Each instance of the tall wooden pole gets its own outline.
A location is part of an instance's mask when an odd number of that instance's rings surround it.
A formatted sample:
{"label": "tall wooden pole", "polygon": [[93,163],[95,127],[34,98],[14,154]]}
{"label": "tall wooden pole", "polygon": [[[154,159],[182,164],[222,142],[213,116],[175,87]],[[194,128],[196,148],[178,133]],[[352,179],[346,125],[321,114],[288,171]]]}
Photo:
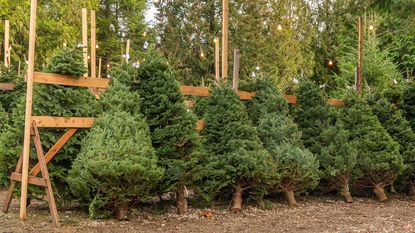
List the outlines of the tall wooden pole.
{"label": "tall wooden pole", "polygon": [[223,0],[223,10],[222,29],[222,77],[224,81],[225,81],[228,76],[228,25],[229,11],[229,7],[228,0]]}
{"label": "tall wooden pole", "polygon": [[91,28],[91,76],[92,78],[96,78],[96,15],[95,11],[91,10],[91,22],[90,20]]}
{"label": "tall wooden pole", "polygon": [[238,92],[239,82],[239,78],[240,60],[240,54],[239,49],[235,49],[234,52],[234,57],[233,74],[233,89],[237,94]]}
{"label": "tall wooden pole", "polygon": [[6,68],[9,67],[9,60],[10,53],[9,55],[10,50],[9,46],[10,34],[9,27],[10,29],[9,20],[5,20],[4,29],[4,64]]}
{"label": "tall wooden pole", "polygon": [[102,58],[99,58],[98,71],[98,78],[101,78],[102,72]]}
{"label": "tall wooden pole", "polygon": [[129,61],[130,55],[130,39],[127,40],[126,50],[125,59],[126,63],[130,62]]}
{"label": "tall wooden pole", "polygon": [[215,78],[217,82],[219,82],[220,76],[220,55],[219,38],[217,37],[216,36],[214,40],[215,46]]}
{"label": "tall wooden pole", "polygon": [[357,92],[360,97],[362,94],[362,84],[363,74],[362,76],[363,68],[362,64],[363,62],[363,38],[363,18],[361,17],[359,17],[358,30],[358,57],[357,76]]}
{"label": "tall wooden pole", "polygon": [[82,40],[83,50],[84,60],[84,64],[87,70],[87,71],[84,75],[84,77],[88,77],[88,40],[87,17],[87,10],[86,8],[82,8]]}
{"label": "tall wooden pole", "polygon": [[27,194],[28,184],[29,166],[30,144],[32,120],[32,106],[33,84],[35,53],[36,28],[37,6],[37,0],[31,0],[30,22],[29,41],[29,59],[27,79],[26,107],[25,116],[25,125],[24,134],[23,153],[22,176],[21,189],[20,212],[20,219],[22,220],[26,219]]}

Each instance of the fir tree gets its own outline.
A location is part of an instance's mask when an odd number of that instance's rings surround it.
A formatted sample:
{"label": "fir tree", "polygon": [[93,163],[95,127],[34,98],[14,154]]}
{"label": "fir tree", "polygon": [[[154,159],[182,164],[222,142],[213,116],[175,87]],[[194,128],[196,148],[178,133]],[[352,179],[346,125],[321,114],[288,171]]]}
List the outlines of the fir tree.
{"label": "fir tree", "polygon": [[45,70],[47,72],[65,75],[70,75],[71,77],[78,78],[85,74],[87,72],[87,68],[84,66],[83,57],[83,51],[79,48],[73,48],[65,47],[64,49],[58,50],[56,54],[49,60],[48,65]]}
{"label": "fir tree", "polygon": [[354,171],[355,180],[354,185],[358,188],[367,187],[372,189],[380,201],[386,201],[387,197],[384,191],[385,187],[391,185],[398,175],[400,175],[404,167],[402,157],[399,151],[399,146],[382,126],[378,119],[373,113],[369,105],[364,99],[357,97],[351,97],[347,100],[346,107],[342,109],[339,117],[340,121],[350,133],[349,138],[356,146],[358,152],[356,169]]}
{"label": "fir tree", "polygon": [[329,112],[329,108],[326,103],[325,99],[320,89],[313,81],[303,80],[300,84],[298,91],[298,100],[296,105],[294,108],[294,112],[295,120],[303,134],[303,139],[305,147],[309,149],[312,153],[316,154],[320,153],[322,147],[321,142],[320,134],[329,126],[330,119]]}
{"label": "fir tree", "polygon": [[398,180],[404,184],[397,184],[405,187],[405,185],[408,189],[408,194],[415,195],[415,189],[414,185],[415,177],[415,157],[413,156],[415,153],[415,134],[410,126],[409,122],[403,117],[402,113],[395,105],[391,103],[386,99],[378,95],[373,95],[369,99],[369,104],[371,107],[374,114],[375,114],[382,125],[387,131],[393,139],[395,141],[399,144],[400,148],[400,152],[404,160],[405,165],[405,170],[402,175]]}
{"label": "fir tree", "polygon": [[344,197],[346,202],[351,203],[353,199],[350,193],[350,183],[354,169],[356,165],[357,151],[353,143],[349,141],[349,132],[341,122],[336,122],[336,124],[330,126],[323,131],[321,135],[322,144],[322,148],[318,158],[320,162],[320,169],[322,172],[322,178],[328,180],[332,187],[340,192],[340,194]]}
{"label": "fir tree", "polygon": [[315,156],[309,151],[305,149],[303,145],[301,132],[288,114],[288,105],[285,100],[278,92],[270,79],[265,78],[256,80],[256,95],[252,100],[247,102],[249,112],[252,120],[257,127],[259,138],[272,157],[272,167],[270,183],[270,191],[284,192],[290,206],[298,206],[293,192],[300,192],[309,188],[313,188],[317,185],[319,177],[318,170],[318,163]]}
{"label": "fir tree", "polygon": [[202,134],[204,138],[204,144],[207,154],[203,161],[207,179],[203,182],[204,188],[212,197],[217,197],[228,192],[233,194],[231,209],[233,211],[240,211],[242,206],[242,199],[243,193],[249,189],[252,191],[260,191],[265,188],[262,186],[267,182],[271,174],[270,159],[269,155],[261,144],[256,131],[252,125],[247,113],[245,107],[233,90],[225,85],[223,85],[213,89],[211,94],[208,98],[207,108],[204,116],[205,124],[205,128]]}
{"label": "fir tree", "polygon": [[403,93],[403,97],[402,110],[405,117],[409,122],[412,129],[413,130],[415,130],[415,87],[414,83],[411,82],[404,88]]}
{"label": "fir tree", "polygon": [[[77,117],[95,117],[97,109],[97,101],[87,88],[67,87],[52,85],[41,85],[35,84],[33,94],[33,115],[42,116]],[[11,118],[9,124],[5,126],[4,132],[0,134],[0,171],[2,178],[7,178],[14,168],[21,152],[23,138],[24,124],[25,96],[23,95],[16,100],[16,104],[11,113]],[[79,152],[81,140],[86,134],[86,130],[80,129],[65,145],[53,159],[48,163],[48,167],[54,191],[56,191],[58,200],[63,201],[69,198],[71,194],[66,181],[67,173],[70,168],[73,161]],[[65,131],[62,129],[46,129],[40,128],[40,133],[42,145],[45,150],[51,148],[62,135]],[[79,70],[82,70],[84,65],[80,61],[73,64],[76,64],[83,67],[72,67],[76,76]],[[37,161],[35,149],[32,147],[30,155],[33,162]],[[50,67],[46,67],[49,72],[60,72],[60,70],[54,70]],[[69,67],[65,74],[72,74]],[[1,184],[7,184],[8,180],[4,179]],[[73,55],[78,59],[81,58],[77,55]]]}
{"label": "fir tree", "polygon": [[115,209],[117,219],[122,220],[128,218],[128,208],[135,201],[145,201],[152,197],[156,185],[163,175],[163,169],[157,166],[158,161],[151,143],[150,132],[143,115],[140,114],[140,98],[136,93],[132,93],[120,84],[114,84],[103,97],[102,102],[104,113],[98,117],[92,129],[83,142],[80,154],[75,161],[68,180],[72,191],[79,198],[89,205],[89,213],[92,218],[106,217],[109,209]]}
{"label": "fir tree", "polygon": [[133,90],[137,91],[142,98],[142,111],[147,119],[151,134],[152,142],[154,148],[159,159],[159,164],[166,169],[166,174],[160,184],[160,193],[172,192],[176,192],[176,198],[178,213],[182,214],[186,213],[188,207],[185,194],[186,186],[192,185],[193,181],[193,175],[191,171],[197,162],[199,151],[200,139],[196,129],[196,117],[192,112],[188,110],[184,102],[185,98],[180,91],[180,85],[176,79],[177,73],[170,68],[166,60],[160,56],[157,51],[150,50],[145,60],[141,65],[137,75],[136,80],[131,81]]}

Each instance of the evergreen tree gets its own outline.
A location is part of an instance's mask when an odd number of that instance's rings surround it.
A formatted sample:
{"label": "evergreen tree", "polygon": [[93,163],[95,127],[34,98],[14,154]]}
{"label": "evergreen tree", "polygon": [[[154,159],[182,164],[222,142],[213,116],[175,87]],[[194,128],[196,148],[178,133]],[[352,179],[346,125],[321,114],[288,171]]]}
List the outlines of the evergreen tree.
{"label": "evergreen tree", "polygon": [[369,99],[369,104],[371,107],[374,114],[375,114],[382,125],[387,131],[394,141],[398,143],[400,147],[400,152],[403,158],[405,166],[405,170],[399,180],[403,183],[397,184],[404,187],[408,187],[409,195],[415,195],[415,189],[414,185],[415,177],[415,157],[413,156],[415,152],[415,134],[411,128],[409,122],[403,117],[402,113],[396,106],[392,104],[386,99],[378,95],[372,95]]}
{"label": "evergreen tree", "polygon": [[270,190],[275,191],[284,192],[290,206],[298,206],[294,196],[294,192],[300,192],[309,188],[313,188],[317,185],[319,177],[318,170],[318,163],[315,156],[309,151],[304,149],[301,132],[288,114],[288,104],[281,95],[280,96],[271,79],[258,79],[255,86],[257,86],[256,95],[252,100],[248,102],[250,116],[257,128],[259,136],[264,146],[268,151],[272,158],[272,177],[270,180]]}
{"label": "evergreen tree", "polygon": [[309,149],[312,153],[316,154],[320,153],[322,147],[321,142],[320,134],[329,126],[330,119],[329,112],[329,107],[327,106],[325,98],[319,88],[314,82],[306,80],[302,80],[298,88],[298,92],[297,95],[298,99],[297,103],[294,108],[294,114],[295,120],[303,134],[303,139],[305,147]]}
{"label": "evergreen tree", "polygon": [[[33,94],[33,115],[42,116],[77,117],[94,117],[98,108],[96,99],[87,88],[67,87],[52,85],[35,84]],[[14,108],[12,109],[10,122],[5,127],[4,132],[0,134],[0,171],[2,179],[1,183],[5,185],[9,182],[7,178],[14,168],[18,157],[21,153],[23,138],[24,124],[25,96],[21,95],[18,99]],[[79,152],[81,140],[86,134],[86,130],[80,129],[65,145],[58,153],[48,164],[49,172],[54,189],[56,191],[58,200],[63,201],[69,199],[71,194],[66,181],[67,173],[70,168],[73,161]],[[65,131],[62,129],[47,129],[39,128],[42,145],[45,150],[51,148],[62,135]],[[74,72],[69,71],[65,74],[70,74],[76,76],[78,71],[83,68],[83,64],[78,62],[82,67],[72,67]],[[31,162],[35,162],[37,157],[34,148],[32,147],[30,155],[32,159]],[[57,72],[61,71],[47,67],[48,72]]]}
{"label": "evergreen tree", "polygon": [[15,107],[16,103],[23,94],[24,96],[25,90],[26,92],[25,84],[24,80],[22,76],[18,77],[18,76],[16,68],[17,67],[11,66],[7,68],[3,65],[5,64],[0,63],[0,70],[1,68],[0,77],[0,82],[11,83],[12,83],[16,86],[13,90],[5,91],[1,91],[0,89],[0,103],[4,107],[5,111],[10,113],[13,108]]}
{"label": "evergreen tree", "polygon": [[326,179],[334,189],[338,190],[345,199],[345,201],[349,203],[354,202],[350,193],[350,183],[355,166],[357,162],[357,151],[353,143],[349,141],[349,132],[341,122],[336,122],[336,124],[330,126],[323,131],[321,135],[322,144],[322,148],[318,158],[320,162],[320,169],[322,172],[322,178]]}
{"label": "evergreen tree", "polygon": [[133,90],[138,92],[142,98],[142,111],[147,119],[151,134],[153,146],[159,159],[159,164],[166,169],[166,174],[160,184],[159,193],[176,192],[176,197],[178,213],[183,215],[187,210],[187,202],[185,194],[186,186],[192,185],[193,181],[193,177],[192,170],[197,162],[199,151],[200,139],[196,129],[196,117],[187,108],[184,102],[185,98],[180,91],[180,85],[176,79],[177,73],[170,68],[166,60],[160,56],[157,51],[151,50],[146,56],[145,60],[141,65],[135,80],[131,81]]}
{"label": "evergreen tree", "polygon": [[391,185],[398,175],[400,175],[404,167],[402,156],[399,152],[399,146],[382,126],[378,119],[373,113],[369,105],[364,99],[357,97],[351,97],[347,100],[346,107],[342,109],[339,115],[340,121],[350,133],[349,138],[356,146],[358,152],[356,169],[354,171],[355,180],[354,185],[358,188],[366,187],[373,188],[374,192],[380,201],[386,201],[387,197],[384,191],[385,187]]}
{"label": "evergreen tree", "polygon": [[120,83],[115,83],[105,94],[102,100],[103,114],[98,117],[92,129],[83,142],[79,156],[75,160],[68,180],[72,191],[84,203],[89,205],[89,213],[91,218],[102,218],[111,213],[107,209],[115,209],[117,219],[122,220],[128,218],[128,208],[134,201],[145,201],[151,198],[154,193],[154,188],[163,175],[163,169],[157,166],[158,161],[151,143],[150,132],[143,115],[140,114],[140,98],[136,93],[132,93]]}
{"label": "evergreen tree", "polygon": [[8,115],[4,108],[2,106],[0,102],[0,135],[3,130],[4,130],[6,124],[7,125],[8,123]]}
{"label": "evergreen tree", "polygon": [[49,61],[45,71],[48,72],[66,75],[71,75],[71,77],[78,78],[85,74],[87,72],[87,68],[84,66],[83,57],[83,51],[78,48],[73,48],[65,47],[54,54]]}
{"label": "evergreen tree", "polygon": [[232,211],[240,211],[242,206],[242,197],[244,192],[248,189],[252,191],[262,191],[264,185],[268,180],[271,174],[270,159],[269,155],[261,144],[256,131],[252,125],[247,113],[245,107],[233,90],[225,85],[222,85],[213,89],[211,94],[208,98],[207,108],[204,116],[205,124],[205,128],[202,134],[204,138],[204,144],[207,154],[203,160],[206,177],[202,184],[209,195],[213,197],[217,197],[226,193],[233,193],[231,208]]}
{"label": "evergreen tree", "polygon": [[414,83],[410,82],[403,90],[403,94],[402,96],[403,100],[402,107],[401,106],[404,115],[407,121],[409,121],[412,130],[415,130],[415,87]]}

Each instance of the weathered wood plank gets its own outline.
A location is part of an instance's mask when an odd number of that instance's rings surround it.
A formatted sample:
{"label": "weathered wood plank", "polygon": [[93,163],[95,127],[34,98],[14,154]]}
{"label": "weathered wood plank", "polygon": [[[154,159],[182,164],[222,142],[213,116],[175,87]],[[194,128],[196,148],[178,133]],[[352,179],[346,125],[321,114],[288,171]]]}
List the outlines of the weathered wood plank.
{"label": "weathered wood plank", "polygon": [[[32,176],[29,176],[28,179],[28,183],[31,184],[44,187],[47,187],[47,184],[45,179],[44,178],[40,178]],[[22,174],[14,172],[13,172],[10,179],[12,180],[21,182],[22,180]]]}
{"label": "weathered wood plank", "polygon": [[41,116],[32,116],[32,120],[35,121],[37,127],[40,128],[92,128],[92,126],[95,120],[94,118],[74,117],[63,117]]}
{"label": "weathered wood plank", "polygon": [[11,83],[0,83],[0,90],[3,91],[9,91],[14,90],[15,86],[15,84]]}
{"label": "weathered wood plank", "polygon": [[35,72],[33,81],[36,83],[51,84],[67,86],[88,87],[107,89],[109,85],[109,80],[107,79],[92,78],[88,77],[84,77],[77,79],[74,78],[69,76],[56,74],[37,72]]}

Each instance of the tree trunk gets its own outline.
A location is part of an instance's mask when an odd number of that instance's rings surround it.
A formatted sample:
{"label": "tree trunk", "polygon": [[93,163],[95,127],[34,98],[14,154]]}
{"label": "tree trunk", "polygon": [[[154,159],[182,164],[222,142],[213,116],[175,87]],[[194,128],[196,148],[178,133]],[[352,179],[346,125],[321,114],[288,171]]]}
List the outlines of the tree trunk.
{"label": "tree trunk", "polygon": [[234,193],[232,201],[231,210],[233,212],[240,212],[242,209],[242,195],[243,191],[241,185],[238,183],[236,183],[234,189]]}
{"label": "tree trunk", "polygon": [[285,191],[284,193],[286,197],[288,203],[290,207],[298,207],[298,205],[296,201],[295,196],[293,191]]}
{"label": "tree trunk", "polygon": [[407,186],[408,196],[414,196],[415,194],[415,187],[413,182],[411,181],[409,181]]}
{"label": "tree trunk", "polygon": [[353,199],[351,195],[349,190],[348,185],[345,187],[341,188],[340,192],[341,196],[343,196],[347,204],[348,203],[352,203],[353,201]]}
{"label": "tree trunk", "polygon": [[121,221],[128,220],[128,207],[124,204],[117,204],[116,207],[116,216],[117,220]]}
{"label": "tree trunk", "polygon": [[377,197],[380,202],[384,202],[388,200],[387,196],[386,195],[384,190],[384,186],[381,184],[377,184],[374,189],[374,193],[375,193]]}
{"label": "tree trunk", "polygon": [[188,205],[185,193],[185,191],[184,187],[181,187],[176,193],[176,205],[178,210],[178,214],[181,215],[186,214],[188,209]]}

